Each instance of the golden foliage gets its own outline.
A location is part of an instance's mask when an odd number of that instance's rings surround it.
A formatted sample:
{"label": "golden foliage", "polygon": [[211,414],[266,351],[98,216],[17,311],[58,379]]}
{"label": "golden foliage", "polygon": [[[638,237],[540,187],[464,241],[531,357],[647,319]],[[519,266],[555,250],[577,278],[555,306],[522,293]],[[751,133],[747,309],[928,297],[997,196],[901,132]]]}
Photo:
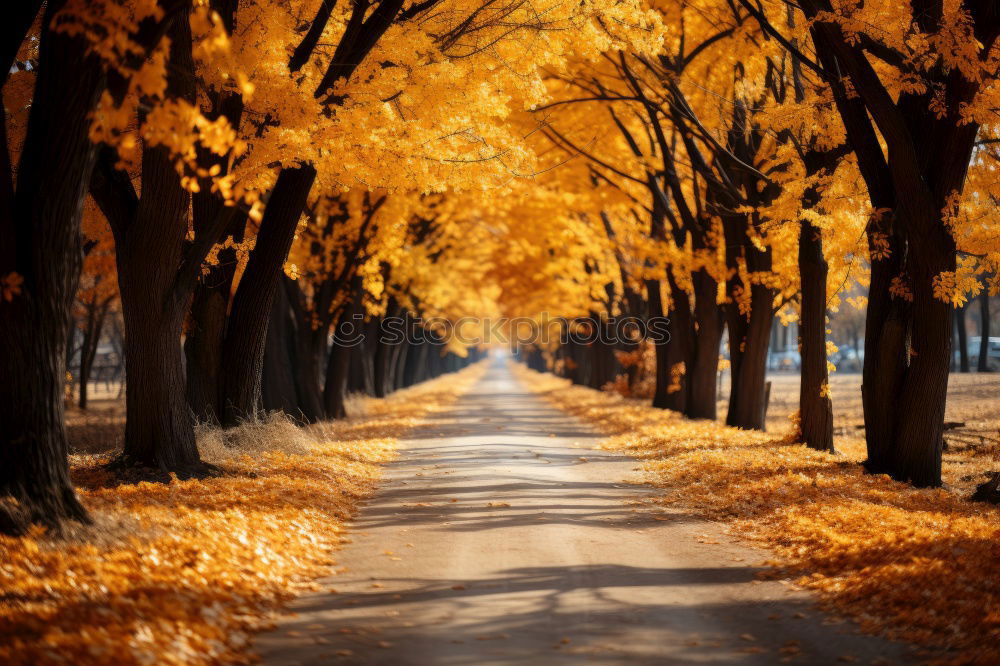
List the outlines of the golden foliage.
{"label": "golden foliage", "polygon": [[179,664],[245,662],[250,632],[263,626],[263,614],[329,570],[346,519],[354,510],[359,499],[372,493],[381,463],[392,457],[398,438],[427,414],[453,402],[485,369],[480,365],[396,393],[384,400],[362,400],[363,415],[302,429],[276,416],[263,424],[247,424],[230,433],[202,432],[199,443],[203,455],[224,469],[220,478],[115,486],[96,456],[75,456],[73,474],[80,496],[97,523],[58,538],[37,530],[25,538],[0,537],[0,585],[6,597],[0,608],[0,662],[7,664],[88,663],[141,664]]}
{"label": "golden foliage", "polygon": [[603,445],[643,459],[654,483],[665,491],[659,500],[732,525],[733,532],[759,541],[775,554],[774,565],[798,576],[798,583],[816,591],[829,607],[854,617],[863,629],[949,651],[950,664],[986,664],[1000,661],[1000,619],[994,611],[1000,601],[1000,508],[968,502],[945,489],[916,489],[881,475],[865,475],[859,463],[864,449],[838,442],[836,447],[849,453],[838,457],[820,453],[771,434],[734,429],[710,422],[691,421],[619,396],[570,385],[568,381],[518,367],[518,376],[561,408],[579,416],[610,436]]}

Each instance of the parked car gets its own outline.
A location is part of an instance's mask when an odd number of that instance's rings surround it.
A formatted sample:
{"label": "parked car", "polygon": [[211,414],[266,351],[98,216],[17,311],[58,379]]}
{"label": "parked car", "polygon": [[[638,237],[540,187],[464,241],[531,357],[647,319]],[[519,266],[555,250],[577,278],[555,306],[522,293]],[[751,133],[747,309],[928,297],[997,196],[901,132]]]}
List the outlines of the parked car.
{"label": "parked car", "polygon": [[838,348],[838,351],[830,358],[839,372],[859,372],[863,369],[864,357],[864,348],[855,348],[849,345]]}
{"label": "parked car", "polygon": [[[1000,369],[1000,337],[990,337],[988,340],[987,363],[991,370],[996,370]],[[981,336],[972,336],[967,339],[967,349],[970,367],[975,368],[978,362],[981,344]],[[957,338],[953,344],[953,362],[956,368],[960,361],[960,351],[957,346]]]}
{"label": "parked car", "polygon": [[785,350],[781,351],[769,351],[767,365],[768,369],[774,371],[797,371],[801,369],[801,356],[799,352],[795,350]]}

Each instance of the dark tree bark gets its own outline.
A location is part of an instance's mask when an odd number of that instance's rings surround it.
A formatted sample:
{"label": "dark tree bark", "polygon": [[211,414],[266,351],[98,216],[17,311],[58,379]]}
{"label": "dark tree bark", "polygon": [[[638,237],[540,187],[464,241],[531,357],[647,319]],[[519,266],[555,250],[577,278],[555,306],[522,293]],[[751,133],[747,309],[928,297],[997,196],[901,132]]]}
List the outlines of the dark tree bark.
{"label": "dark tree bark", "polygon": [[364,327],[364,340],[357,346],[355,354],[352,355],[351,366],[349,373],[349,392],[355,392],[370,396],[375,396],[374,354],[377,346],[378,330],[379,325],[377,317],[371,317]]}
{"label": "dark tree bark", "polygon": [[[765,430],[766,395],[765,391],[767,354],[774,317],[775,290],[761,284],[745,284],[738,271],[734,270],[733,276],[727,283],[728,303],[724,306],[729,334],[731,370],[731,389],[726,424],[735,427],[760,430]],[[735,214],[722,216],[727,246],[727,267],[738,269],[738,259],[743,258],[748,272],[765,273],[772,270],[771,249],[761,250],[749,241],[748,225],[760,225],[756,214]],[[749,290],[749,312],[743,312],[739,301]]]}
{"label": "dark tree bark", "polygon": [[959,372],[966,373],[970,372],[970,366],[968,350],[968,338],[966,326],[966,305],[960,307],[956,307],[954,315],[955,323],[956,342],[959,353]]}
{"label": "dark tree bark", "polygon": [[[101,64],[82,40],[46,30],[42,32],[39,71],[14,193],[6,146],[2,146],[4,166],[8,166],[0,192],[0,276],[15,272],[24,279],[19,296],[0,307],[0,338],[5,342],[0,352],[0,426],[0,532],[21,533],[32,523],[56,527],[65,519],[88,521],[87,514],[75,495],[68,473],[63,394],[66,348],[71,309],[81,269],[80,224],[84,195],[94,161],[94,147],[89,139],[89,117],[106,83]],[[45,25],[64,3],[49,2]]]}
{"label": "dark tree bark", "polygon": [[[921,486],[939,486],[944,411],[951,354],[952,307],[934,296],[933,283],[938,275],[956,270],[956,247],[944,217],[951,194],[962,191],[979,126],[963,117],[962,108],[973,101],[982,84],[939,62],[924,73],[933,85],[893,97],[867,58],[864,45],[847,39],[836,22],[814,20],[810,27],[818,54],[876,209],[889,209],[891,215],[879,215],[869,226],[869,245],[886,240],[900,269],[888,275],[875,266],[891,262],[874,260],[869,301],[863,395],[870,470]],[[974,36],[983,46],[982,54],[989,54],[1000,33],[1000,7],[995,2],[964,1]],[[927,35],[937,32],[945,6],[937,0],[914,0],[914,27]],[[913,299],[905,305],[894,303],[888,288],[890,279],[903,275]],[[810,20],[831,9],[828,0],[803,0],[801,6]],[[854,94],[848,97],[840,82],[842,75],[849,77]],[[932,111],[935,92],[940,91],[942,112]],[[883,154],[873,124],[887,147],[887,157]]]}
{"label": "dark tree bark", "polygon": [[751,290],[751,309],[748,316],[741,314],[735,305],[727,306],[730,338],[729,336],[731,367],[731,389],[726,424],[739,428],[765,430],[766,402],[765,384],[766,380],[766,363],[770,334],[774,316],[772,306],[775,292],[761,285],[752,285]]}
{"label": "dark tree bark", "polygon": [[349,281],[351,292],[349,302],[342,306],[335,330],[327,364],[323,398],[327,418],[337,419],[346,417],[345,399],[350,387],[351,370],[364,354],[364,329],[363,322],[364,308],[363,304],[364,294],[362,278],[355,273]]}
{"label": "dark tree bark", "polygon": [[[316,174],[314,166],[306,164],[281,170],[268,201],[256,245],[233,300],[228,322],[221,369],[222,381],[220,399],[223,425],[231,426],[242,420],[255,417],[261,403],[261,378],[267,326],[274,292],[281,278],[282,267],[289,251],[299,217],[304,209]],[[368,5],[356,4],[334,54],[314,95],[320,99],[340,77],[349,78],[393,22],[402,7],[403,0],[387,0],[378,4],[368,17]],[[316,340],[300,329],[296,357],[298,365],[299,406],[305,418],[311,422],[322,418],[323,408],[318,378],[326,339]],[[288,66],[294,71],[302,67],[311,56],[333,9],[333,3],[323,1],[309,31],[292,55]],[[343,100],[331,94],[325,100],[326,104],[337,107]],[[290,299],[291,306],[296,307],[296,299]]]}
{"label": "dark tree bark", "polygon": [[[652,406],[665,409],[669,407],[670,401],[668,390],[671,382],[671,364],[670,341],[655,340],[654,344],[655,364],[655,385]],[[651,318],[663,318],[663,310],[660,292],[660,282],[650,280],[646,282],[649,314]],[[671,327],[670,335],[672,340],[673,332]]]}
{"label": "dark tree bark", "polygon": [[[219,251],[217,263],[206,267],[196,286],[188,319],[188,329],[184,347],[187,364],[187,399],[197,420],[218,424],[222,409],[221,364],[233,283],[238,261],[235,249],[229,247]],[[246,229],[247,214],[227,209],[219,196],[211,191],[211,184],[207,182],[192,197],[191,213],[197,243],[199,239],[216,240],[218,221],[231,216],[228,226],[222,233],[222,237],[231,237],[236,242],[243,241]],[[224,116],[235,129],[240,126],[244,104],[240,95],[210,91],[212,107],[206,114],[211,120]],[[228,165],[223,157],[202,149],[199,153],[199,161],[207,168],[217,166],[223,174]],[[231,11],[228,17],[224,12],[223,20],[231,27],[233,17]]]}
{"label": "dark tree bark", "polygon": [[427,378],[429,353],[430,345],[425,337],[419,337],[417,341],[411,348],[407,356],[404,371],[404,387],[412,386],[421,382]]}
{"label": "dark tree bark", "polygon": [[[184,346],[186,365],[186,393],[188,403],[196,419],[201,422],[217,423],[219,419],[219,398],[220,394],[218,370],[221,365],[222,348],[225,335],[226,316],[229,299],[229,290],[221,283],[200,284],[195,293],[188,320],[189,324]],[[218,275],[220,271],[212,268],[205,280]]]}
{"label": "dark tree bark", "polygon": [[300,43],[294,51],[289,61],[289,70],[294,73],[299,71],[308,61],[319,42],[334,8],[337,0],[321,0],[317,13],[308,30]]}
{"label": "dark tree bark", "polygon": [[990,323],[989,288],[985,287],[982,292],[979,299],[980,315],[980,325],[979,332],[981,341],[977,364],[977,372],[990,372],[989,358],[990,344],[989,345],[990,333]]}
{"label": "dark tree bark", "polygon": [[398,345],[396,352],[396,356],[394,364],[394,379],[393,390],[398,390],[405,387],[405,368],[407,359],[411,350],[411,346],[407,338],[402,343]]}
{"label": "dark tree bark", "polygon": [[694,327],[689,296],[677,283],[668,270],[668,283],[670,288],[671,308],[668,313],[671,326],[671,339],[667,346],[668,358],[667,362],[669,381],[666,399],[667,408],[684,414],[688,413],[688,404],[687,400],[690,386],[687,370],[694,367]]}
{"label": "dark tree bark", "polygon": [[717,282],[703,269],[696,272],[693,276],[695,295],[694,319],[697,330],[694,336],[693,366],[687,374],[689,390],[685,414],[688,418],[716,420],[717,416],[718,388],[717,379],[719,354],[724,323],[721,310],[716,302]]}
{"label": "dark tree bark", "polygon": [[823,253],[821,231],[803,218],[800,229],[798,262],[801,281],[801,309],[799,327],[801,356],[800,403],[800,436],[803,443],[814,449],[833,452],[833,425],[832,402],[829,396],[826,345],[826,294],[828,266]]}
{"label": "dark tree bark", "polygon": [[[212,468],[202,463],[196,447],[191,416],[187,404],[181,336],[195,277],[204,255],[189,251],[186,241],[190,195],[180,184],[172,158],[165,146],[147,147],[143,149],[141,198],[132,188],[127,176],[113,170],[113,157],[102,152],[102,166],[91,185],[92,195],[105,212],[114,233],[125,334],[126,380],[126,427],[124,447],[116,466],[138,468],[160,474],[174,472],[183,477],[207,474]],[[184,6],[169,24],[170,47],[167,94],[193,103],[195,99],[189,8]]]}
{"label": "dark tree bark", "polygon": [[296,353],[293,341],[294,326],[285,289],[278,289],[272,302],[270,320],[266,337],[261,386],[263,408],[267,411],[280,411],[295,418],[302,418],[302,414],[293,371],[297,366]]}
{"label": "dark tree bark", "polygon": [[345,405],[348,382],[348,377],[352,354],[355,348],[342,343],[338,343],[337,340],[346,340],[353,335],[353,326],[355,322],[353,316],[357,311],[353,308],[345,308],[337,324],[334,343],[331,348],[327,365],[326,377],[324,387],[324,406],[327,418],[336,419],[341,419],[347,416]]}
{"label": "dark tree bark", "polygon": [[234,297],[222,358],[222,425],[231,427],[243,420],[256,418],[261,404],[261,373],[267,327],[273,298],[282,274],[282,268],[292,244],[294,233],[316,175],[315,169],[309,165],[282,170],[268,201],[255,245]]}

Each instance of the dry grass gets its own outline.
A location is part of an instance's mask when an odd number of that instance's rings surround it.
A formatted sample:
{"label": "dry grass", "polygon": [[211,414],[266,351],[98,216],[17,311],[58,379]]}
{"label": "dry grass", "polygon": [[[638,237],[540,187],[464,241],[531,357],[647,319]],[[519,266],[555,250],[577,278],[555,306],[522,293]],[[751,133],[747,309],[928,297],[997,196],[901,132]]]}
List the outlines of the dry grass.
{"label": "dry grass", "polygon": [[329,570],[346,521],[362,498],[373,492],[381,463],[393,457],[397,439],[429,413],[452,403],[485,368],[481,365],[397,393],[384,400],[357,401],[364,413],[345,420],[302,429],[277,416],[224,434],[200,427],[199,442],[203,455],[224,469],[223,476],[202,480],[116,485],[101,465],[109,455],[75,454],[72,473],[82,499],[96,521],[94,526],[72,528],[59,537],[38,530],[23,538],[0,537],[0,664],[183,664],[248,662],[249,635],[266,624],[266,613]]}
{"label": "dry grass", "polygon": [[[971,495],[977,485],[988,479],[990,471],[1000,471],[1000,374],[954,374],[950,376],[945,421],[963,425],[950,428],[945,434],[946,450],[943,457],[942,479],[948,487],[963,496]],[[863,459],[865,452],[860,374],[834,373],[830,380],[837,448],[854,461]],[[782,436],[790,431],[790,415],[798,409],[799,378],[797,374],[778,374],[770,375],[772,390],[767,422],[768,430]]]}
{"label": "dry grass", "polygon": [[[865,475],[858,463],[863,455],[856,444],[839,437],[836,444],[845,454],[830,456],[788,442],[782,434],[743,431],[708,422],[693,422],[620,396],[572,386],[565,380],[517,368],[524,381],[560,407],[579,416],[610,436],[603,444],[642,459],[653,483],[664,490],[658,501],[681,506],[692,513],[730,524],[734,533],[757,541],[774,552],[774,565],[795,576],[801,584],[818,592],[826,607],[854,618],[864,630],[913,641],[928,648],[928,660],[956,664],[1000,664],[1000,508],[966,501],[957,491],[941,489],[918,490],[882,475]],[[966,453],[967,461],[946,463],[946,476],[953,477],[978,464],[973,453]]]}

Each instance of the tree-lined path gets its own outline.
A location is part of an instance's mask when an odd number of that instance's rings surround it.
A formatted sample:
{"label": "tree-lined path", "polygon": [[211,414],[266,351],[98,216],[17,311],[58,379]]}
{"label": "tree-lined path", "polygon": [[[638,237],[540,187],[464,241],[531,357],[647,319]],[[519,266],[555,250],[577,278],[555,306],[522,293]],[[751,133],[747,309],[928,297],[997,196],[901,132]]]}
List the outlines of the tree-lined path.
{"label": "tree-lined path", "polygon": [[321,590],[296,600],[274,630],[260,637],[255,645],[268,664],[346,663],[399,665],[408,664],[719,663],[770,664],[785,658],[801,663],[894,663],[908,654],[902,645],[855,634],[849,624],[833,624],[814,607],[809,596],[778,581],[757,580],[765,554],[734,542],[714,524],[648,506],[653,490],[643,485],[634,460],[594,448],[599,439],[585,425],[550,406],[519,383],[500,361],[458,403],[413,432],[397,461],[389,466],[381,491],[361,511],[338,558],[341,573],[321,581]]}

